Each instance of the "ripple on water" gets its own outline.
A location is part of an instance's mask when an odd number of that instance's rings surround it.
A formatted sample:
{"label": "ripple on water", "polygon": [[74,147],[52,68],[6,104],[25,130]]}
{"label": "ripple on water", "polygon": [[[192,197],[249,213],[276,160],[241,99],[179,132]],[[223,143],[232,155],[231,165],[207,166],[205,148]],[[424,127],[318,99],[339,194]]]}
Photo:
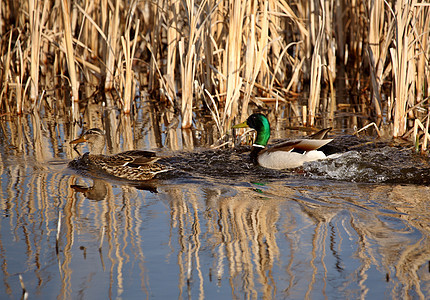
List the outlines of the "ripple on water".
{"label": "ripple on water", "polygon": [[[159,162],[174,167],[176,171],[160,174],[157,178],[166,179],[178,178],[183,179],[210,179],[221,180],[225,183],[232,183],[283,179],[296,176],[301,177],[305,176],[309,178],[337,180],[354,182],[373,183],[430,184],[430,170],[428,158],[414,154],[411,150],[390,146],[381,142],[370,147],[349,151],[345,148],[339,148],[343,153],[324,160],[307,163],[302,167],[294,169],[282,170],[273,170],[254,165],[249,159],[250,146],[243,146],[232,149],[215,149],[177,153],[171,157],[160,159]],[[90,170],[78,170],[87,172]],[[359,142],[354,139],[354,143]]]}
{"label": "ripple on water", "polygon": [[420,156],[407,149],[392,146],[382,143],[358,150],[346,151],[329,159],[306,163],[303,167],[289,170],[272,170],[253,165],[250,161],[249,156],[250,147],[241,147],[233,149],[209,150],[183,153],[168,160],[170,164],[174,165],[178,170],[192,177],[217,178],[225,181],[250,180],[270,180],[283,179],[293,176],[305,176],[310,178],[338,180],[356,182],[373,183],[430,184],[430,169],[428,157]]}
{"label": "ripple on water", "polygon": [[304,166],[304,170],[309,177],[314,178],[321,178],[359,182],[382,183],[426,184],[430,183],[430,168],[428,163],[428,159],[414,154],[410,151],[406,151],[395,147],[386,146],[379,149],[373,149],[362,151],[352,151],[346,152],[339,157],[332,159],[323,160],[309,163]]}

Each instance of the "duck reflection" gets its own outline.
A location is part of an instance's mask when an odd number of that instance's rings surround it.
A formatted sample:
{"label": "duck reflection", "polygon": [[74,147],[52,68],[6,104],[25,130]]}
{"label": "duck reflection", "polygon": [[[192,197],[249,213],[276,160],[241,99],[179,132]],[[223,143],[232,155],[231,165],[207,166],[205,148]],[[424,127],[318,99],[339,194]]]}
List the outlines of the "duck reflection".
{"label": "duck reflection", "polygon": [[[87,199],[92,200],[99,201],[106,200],[111,183],[104,180],[100,179],[93,178],[93,186],[86,186],[78,184],[73,184],[69,186],[77,193],[82,193]],[[156,180],[150,180],[152,181],[139,182],[117,181],[115,183],[122,185],[130,186],[140,190],[148,191],[152,193],[158,193]]]}
{"label": "duck reflection", "polygon": [[93,181],[93,185],[89,187],[81,185],[71,185],[70,187],[77,192],[84,194],[85,197],[91,200],[99,201],[104,200],[106,200],[106,197],[108,192],[108,188],[107,183],[103,180],[98,179],[94,179]]}

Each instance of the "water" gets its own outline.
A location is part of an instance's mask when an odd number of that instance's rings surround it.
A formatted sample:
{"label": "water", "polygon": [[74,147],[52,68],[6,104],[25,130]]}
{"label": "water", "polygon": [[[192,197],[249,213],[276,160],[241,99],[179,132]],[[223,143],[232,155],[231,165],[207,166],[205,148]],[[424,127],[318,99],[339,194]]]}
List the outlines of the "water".
{"label": "water", "polygon": [[[427,159],[399,146],[360,144],[366,141],[344,136],[334,147],[354,143],[354,149],[336,159],[311,163],[300,169],[282,172],[262,169],[247,162],[248,147],[209,149],[202,134],[189,136],[179,130],[161,125],[158,129],[141,117],[133,126],[121,119],[118,134],[112,130],[109,149],[114,153],[129,148],[154,149],[169,157],[166,161],[176,166],[177,170],[158,179],[142,184],[90,178],[67,168],[67,164],[76,154],[67,142],[72,139],[73,126],[46,119],[38,123],[30,118],[2,120],[0,152],[1,159],[0,230],[0,295],[6,299],[20,298],[23,292],[19,278],[20,274],[29,298],[88,299],[146,299],[281,299],[430,298],[430,207],[429,168]],[[59,220],[61,229],[57,240]]]}

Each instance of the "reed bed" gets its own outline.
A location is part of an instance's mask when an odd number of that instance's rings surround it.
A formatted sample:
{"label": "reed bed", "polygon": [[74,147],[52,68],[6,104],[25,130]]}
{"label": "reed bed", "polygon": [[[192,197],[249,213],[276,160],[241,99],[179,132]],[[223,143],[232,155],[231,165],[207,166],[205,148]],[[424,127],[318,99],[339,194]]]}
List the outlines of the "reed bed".
{"label": "reed bed", "polygon": [[180,114],[182,128],[192,128],[196,112],[206,111],[214,119],[221,137],[229,131],[232,122],[245,119],[253,107],[271,108],[274,103],[293,103],[298,101],[297,94],[306,95],[306,101],[300,102],[301,109],[292,109],[293,115],[302,123],[312,126],[321,119],[331,119],[342,107],[337,102],[336,91],[339,87],[346,88],[348,93],[364,95],[357,103],[348,103],[356,108],[355,113],[364,115],[368,124],[374,121],[380,126],[389,124],[392,137],[427,137],[427,134],[413,136],[414,132],[428,128],[414,124],[426,124],[429,110],[428,101],[430,94],[430,64],[429,35],[430,5],[424,2],[400,0],[396,1],[361,1],[341,0],[335,3],[327,1],[306,1],[288,2],[284,0],[252,1],[175,0],[139,1],[99,0],[95,2],[58,0],[46,1],[30,0],[2,2],[0,15],[1,57],[0,113],[20,114],[30,112],[39,113],[46,106],[51,108],[66,105],[77,119],[75,105],[83,106],[91,96],[111,91],[117,95],[115,105],[124,113],[133,113],[134,101],[141,91],[148,92],[152,98]]}

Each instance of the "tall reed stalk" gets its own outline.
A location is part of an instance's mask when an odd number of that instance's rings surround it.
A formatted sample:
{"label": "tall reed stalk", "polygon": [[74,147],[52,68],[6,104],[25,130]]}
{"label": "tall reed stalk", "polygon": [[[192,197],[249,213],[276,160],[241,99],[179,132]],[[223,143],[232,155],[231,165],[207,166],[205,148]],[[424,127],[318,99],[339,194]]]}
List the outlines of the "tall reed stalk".
{"label": "tall reed stalk", "polygon": [[16,45],[18,53],[19,65],[20,66],[18,76],[17,74],[15,82],[16,90],[16,112],[19,116],[23,113],[23,103],[25,96],[23,87],[25,78],[24,77],[25,68],[24,61],[23,52],[22,52],[20,40],[18,40]]}
{"label": "tall reed stalk", "polygon": [[[71,87],[72,105],[70,114],[79,119],[79,91],[86,97],[93,93],[111,91],[119,97],[112,97],[113,104],[130,113],[137,86],[144,89],[158,102],[170,106],[169,110],[180,114],[183,128],[193,127],[193,115],[204,111],[213,117],[222,136],[229,131],[234,118],[245,119],[250,112],[259,109],[277,108],[280,101],[291,105],[291,113],[285,115],[296,122],[313,126],[326,119],[334,117],[337,103],[347,99],[335,98],[337,86],[344,87],[352,94],[363,95],[357,104],[354,97],[348,105],[368,123],[378,118],[384,122],[391,122],[393,137],[411,134],[416,119],[425,124],[426,101],[430,95],[430,54],[429,45],[430,7],[428,3],[402,0],[390,2],[380,0],[358,1],[347,0],[329,1],[243,0],[239,1],[193,0],[118,1],[54,0],[50,1],[30,0],[2,1],[0,25],[1,97],[0,113],[7,111],[20,114],[27,111],[68,102],[59,88],[64,82]],[[331,106],[325,105],[327,99],[321,99],[321,88],[329,87]],[[306,104],[290,100],[299,93],[308,96]],[[44,102],[34,101],[44,95]]]}
{"label": "tall reed stalk", "polygon": [[318,19],[319,29],[315,43],[314,51],[312,56],[311,71],[311,77],[309,99],[308,101],[309,123],[310,126],[314,126],[315,120],[315,116],[317,108],[319,104],[320,98],[320,86],[322,74],[322,60],[320,52],[322,45],[324,30],[324,24],[323,20],[325,19],[325,10],[323,2],[320,2],[321,6],[322,15]]}
{"label": "tall reed stalk", "polygon": [[241,63],[243,24],[246,2],[236,1],[231,1],[229,5],[230,14],[226,47],[222,69],[223,73],[226,77],[225,90],[221,90],[221,93],[226,92],[223,122],[225,124],[229,127],[233,118],[237,116],[238,108],[238,102],[243,80],[240,75]]}
{"label": "tall reed stalk", "polygon": [[424,3],[421,5],[416,4],[417,16],[417,22],[415,27],[416,31],[415,35],[417,39],[417,50],[418,48],[417,58],[418,62],[417,63],[416,85],[417,93],[417,102],[421,102],[425,97],[430,95],[430,72],[429,68],[430,46],[429,48],[430,43],[429,39],[430,33],[430,3]]}
{"label": "tall reed stalk", "polygon": [[117,48],[119,48],[118,41],[118,33],[120,20],[119,16],[120,12],[120,0],[115,0],[114,12],[110,12],[108,9],[108,3],[103,1],[104,5],[102,7],[104,12],[106,10],[105,16],[106,20],[103,26],[106,31],[108,39],[106,44],[103,46],[104,52],[104,58],[106,59],[105,70],[105,89],[109,90],[113,89],[114,85],[115,68],[115,64],[117,52]]}
{"label": "tall reed stalk", "polygon": [[[264,74],[261,71],[262,67],[265,68],[264,62],[267,61],[267,52],[269,40],[268,34],[269,32],[269,27],[268,8],[269,2],[261,3],[262,7],[254,7],[254,11],[250,12],[250,21],[247,27],[248,33],[246,49],[244,62],[245,66],[244,75],[246,79],[242,106],[241,119],[245,120],[248,113],[248,105],[252,96],[255,85],[258,75]],[[260,34],[258,34],[257,28],[260,28]],[[256,24],[256,17],[258,20],[258,27]],[[267,79],[267,72],[264,72]],[[262,9],[258,13],[258,8]],[[261,80],[265,78],[260,78]]]}
{"label": "tall reed stalk", "polygon": [[0,108],[2,108],[3,101],[5,97],[8,93],[9,84],[11,81],[10,76],[11,78],[11,70],[10,70],[12,51],[12,30],[9,35],[8,45],[7,47],[6,58],[5,58],[2,70],[1,75],[2,80],[0,85],[1,89],[0,96]]}
{"label": "tall reed stalk", "polygon": [[179,43],[179,49],[181,70],[182,102],[181,108],[182,116],[182,128],[190,128],[192,124],[193,95],[193,84],[195,73],[196,62],[195,45],[190,45],[188,49],[189,50],[185,50],[185,44],[183,39]]}
{"label": "tall reed stalk", "polygon": [[39,59],[40,43],[41,33],[40,14],[40,10],[39,1],[33,0],[29,0],[30,26],[30,31],[32,46],[31,45],[30,66],[31,81],[30,92],[30,98],[33,102],[37,99],[39,92],[38,93],[39,85]]}
{"label": "tall reed stalk", "polygon": [[125,39],[123,36],[121,37],[123,52],[125,63],[125,78],[123,77],[122,79],[124,87],[123,98],[123,112],[127,114],[130,113],[131,103],[132,99],[134,99],[133,86],[134,88],[134,76],[133,65],[135,52],[137,41],[137,34],[139,31],[139,20],[136,26],[136,33],[132,43],[130,40],[130,26],[126,32]]}
{"label": "tall reed stalk", "polygon": [[175,80],[176,76],[175,74],[177,58],[177,53],[180,34],[178,30],[179,25],[178,18],[180,14],[180,0],[173,0],[169,2],[168,13],[167,11],[169,21],[167,31],[167,58],[166,73],[164,76],[166,83],[167,90],[165,91],[170,99],[176,99],[176,92],[177,90]]}
{"label": "tall reed stalk", "polygon": [[390,48],[391,57],[393,66],[394,80],[394,85],[393,94],[395,98],[393,133],[394,137],[402,136],[406,130],[406,126],[407,116],[406,111],[409,105],[413,107],[415,95],[415,73],[414,44],[414,36],[412,24],[413,8],[417,1],[398,0],[396,4],[396,17],[395,48]]}
{"label": "tall reed stalk", "polygon": [[72,33],[70,16],[69,9],[69,3],[65,0],[60,0],[61,2],[63,21],[64,36],[63,39],[65,47],[65,53],[66,53],[69,75],[72,94],[72,102],[79,102],[79,82],[78,82],[74,56],[74,51],[72,39]]}
{"label": "tall reed stalk", "polygon": [[393,32],[395,20],[390,13],[387,15],[387,19],[385,19],[384,8],[384,1],[380,0],[375,0],[372,5],[369,3],[370,18],[369,19],[369,47],[367,48],[367,52],[369,60],[372,88],[372,101],[377,117],[382,118],[382,105],[381,90],[385,77],[387,73],[384,72],[389,48]]}

